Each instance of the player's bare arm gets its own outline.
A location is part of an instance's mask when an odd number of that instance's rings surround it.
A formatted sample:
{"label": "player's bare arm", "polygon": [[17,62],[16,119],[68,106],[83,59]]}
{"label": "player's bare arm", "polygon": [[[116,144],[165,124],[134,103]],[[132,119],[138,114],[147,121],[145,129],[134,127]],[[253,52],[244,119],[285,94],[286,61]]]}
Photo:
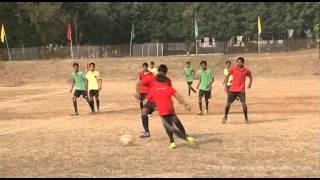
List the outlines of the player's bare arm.
{"label": "player's bare arm", "polygon": [[100,77],[99,82],[99,90],[102,90],[102,79]]}
{"label": "player's bare arm", "polygon": [[70,90],[70,93],[72,93],[74,85],[75,85],[75,80],[73,78],[72,82],[72,86]]}
{"label": "player's bare arm", "polygon": [[253,79],[251,74],[247,77],[249,77],[249,83],[247,88],[250,89],[252,84]]}
{"label": "player's bare arm", "polygon": [[184,105],[184,108],[188,110],[189,112],[191,109],[191,108],[189,104],[187,104],[183,97],[182,97],[180,93],[176,92],[174,95],[174,96],[179,103],[180,104]]}
{"label": "player's bare arm", "polygon": [[136,92],[134,96],[136,97],[134,98],[140,99],[140,95],[139,90],[140,86],[140,82],[139,79],[136,83]]}

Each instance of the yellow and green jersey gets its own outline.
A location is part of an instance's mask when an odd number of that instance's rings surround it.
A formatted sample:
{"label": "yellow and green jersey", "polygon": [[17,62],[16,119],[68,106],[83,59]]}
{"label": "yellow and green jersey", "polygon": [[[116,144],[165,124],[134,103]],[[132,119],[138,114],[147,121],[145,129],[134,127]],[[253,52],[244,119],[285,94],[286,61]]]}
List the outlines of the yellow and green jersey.
{"label": "yellow and green jersey", "polygon": [[193,82],[194,78],[194,70],[191,68],[189,68],[185,67],[184,70],[184,74],[186,82]]}
{"label": "yellow and green jersey", "polygon": [[71,76],[75,83],[75,89],[78,90],[86,90],[85,79],[86,78],[83,72],[81,71],[76,72],[78,73],[74,72],[73,72]]}
{"label": "yellow and green jersey", "polygon": [[88,71],[86,75],[86,79],[88,80],[88,90],[99,90],[99,83],[98,83],[101,78],[100,75],[101,74],[97,71]]}
{"label": "yellow and green jersey", "polygon": [[202,90],[207,91],[211,90],[211,86],[209,87],[208,87],[210,83],[214,78],[214,75],[212,70],[208,69],[205,71],[204,72],[201,68],[199,71],[198,69],[198,74],[201,81],[200,86],[199,84],[199,89]]}

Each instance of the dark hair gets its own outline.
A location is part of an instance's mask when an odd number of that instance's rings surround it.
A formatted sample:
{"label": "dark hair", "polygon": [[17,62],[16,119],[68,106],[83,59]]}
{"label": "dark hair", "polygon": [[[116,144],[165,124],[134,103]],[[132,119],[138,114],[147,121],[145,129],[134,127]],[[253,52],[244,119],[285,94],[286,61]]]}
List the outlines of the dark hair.
{"label": "dark hair", "polygon": [[160,72],[167,73],[168,69],[166,65],[165,64],[161,64],[158,68],[158,72]]}
{"label": "dark hair", "polygon": [[142,65],[144,68],[144,66],[148,67],[148,63],[144,62]]}
{"label": "dark hair", "polygon": [[187,60],[186,64],[190,64],[189,60],[188,62]]}
{"label": "dark hair", "polygon": [[243,57],[239,57],[238,56],[237,61],[240,60],[243,64],[244,62],[244,58]]}
{"label": "dark hair", "polygon": [[155,64],[152,60],[150,63],[151,64]]}
{"label": "dark hair", "polygon": [[231,64],[231,61],[229,60],[227,60],[225,64],[229,64],[227,63]]}
{"label": "dark hair", "polygon": [[79,67],[79,64],[78,63],[74,63],[73,66],[74,68],[75,66]]}
{"label": "dark hair", "polygon": [[156,81],[161,82],[166,82],[168,78],[163,74],[158,74],[156,77]]}
{"label": "dark hair", "polygon": [[206,61],[202,61],[201,60],[200,65],[204,64],[207,65],[207,62]]}
{"label": "dark hair", "polygon": [[95,63],[91,62],[89,65],[89,66],[93,65],[95,68]]}

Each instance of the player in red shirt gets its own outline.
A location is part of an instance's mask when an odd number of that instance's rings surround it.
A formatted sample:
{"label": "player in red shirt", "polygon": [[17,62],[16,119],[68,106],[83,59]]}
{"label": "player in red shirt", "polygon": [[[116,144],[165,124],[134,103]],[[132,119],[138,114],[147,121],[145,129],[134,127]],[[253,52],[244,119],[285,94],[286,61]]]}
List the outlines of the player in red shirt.
{"label": "player in red shirt", "polygon": [[[146,138],[150,137],[150,133],[148,123],[149,121],[148,114],[152,114],[156,109],[156,104],[151,100],[147,100],[147,101],[143,106],[143,107],[141,111],[142,124],[144,128],[145,131],[143,133],[140,137],[141,138]],[[165,66],[161,65],[158,68],[158,74],[160,74],[166,76],[167,70],[167,69]],[[149,90],[157,83],[156,80],[156,76],[153,76],[153,78],[149,79],[149,83],[145,84],[149,86]],[[139,98],[139,92],[138,90],[140,86],[140,81],[138,81],[136,85],[136,94],[135,96],[138,100]],[[172,85],[171,81],[167,76],[166,83],[170,86]]]}
{"label": "player in red shirt", "polygon": [[227,82],[230,75],[232,74],[233,76],[233,80],[229,89],[228,98],[227,103],[225,109],[225,115],[222,122],[224,124],[226,123],[229,110],[231,105],[238,96],[240,100],[243,108],[244,118],[245,116],[245,121],[248,125],[247,107],[246,103],[245,88],[245,83],[246,77],[250,77],[249,78],[250,81],[248,85],[248,89],[251,88],[252,82],[252,76],[250,70],[247,69],[244,65],[244,59],[243,57],[239,57],[238,59],[237,57],[237,66],[230,69],[228,74],[225,78],[224,83],[225,87],[225,91],[228,92],[227,86]]}
{"label": "player in red shirt", "polygon": [[[150,90],[147,96],[147,100],[151,100],[154,101],[157,107],[159,115],[162,117],[163,123],[170,140],[170,144],[169,148],[173,150],[176,146],[176,145],[174,141],[173,134],[175,134],[186,141],[190,144],[194,144],[194,139],[190,136],[186,134],[185,130],[183,125],[177,116],[175,112],[173,103],[172,98],[173,95],[181,105],[182,103],[186,109],[191,110],[190,106],[186,103],[180,94],[174,89],[170,86],[167,83],[167,78],[166,76],[162,74],[158,74],[156,78],[156,82]],[[163,66],[167,69],[167,68],[164,64]]]}
{"label": "player in red shirt", "polygon": [[147,63],[143,63],[142,68],[143,66],[143,72],[142,70],[139,74],[139,86],[135,87],[137,88],[137,92],[139,92],[140,108],[141,110],[143,107],[143,101],[144,101],[147,94],[149,90],[149,85],[150,81],[154,79],[153,73],[152,72],[148,70],[148,65]]}

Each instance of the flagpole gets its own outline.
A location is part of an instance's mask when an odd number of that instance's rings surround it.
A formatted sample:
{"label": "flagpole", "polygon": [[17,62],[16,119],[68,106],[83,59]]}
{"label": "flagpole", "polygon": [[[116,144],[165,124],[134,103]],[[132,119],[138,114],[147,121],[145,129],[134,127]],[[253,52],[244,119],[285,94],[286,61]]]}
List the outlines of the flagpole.
{"label": "flagpole", "polygon": [[132,56],[132,32],[131,32],[130,45],[130,56]]}
{"label": "flagpole", "polygon": [[260,53],[260,34],[258,32],[258,53]]}
{"label": "flagpole", "polygon": [[11,57],[9,48],[7,40],[7,37],[5,35],[5,39],[7,47],[8,53],[9,61],[11,61]]}
{"label": "flagpole", "polygon": [[71,59],[73,59],[73,52],[72,43],[72,39],[70,42],[70,49]]}

